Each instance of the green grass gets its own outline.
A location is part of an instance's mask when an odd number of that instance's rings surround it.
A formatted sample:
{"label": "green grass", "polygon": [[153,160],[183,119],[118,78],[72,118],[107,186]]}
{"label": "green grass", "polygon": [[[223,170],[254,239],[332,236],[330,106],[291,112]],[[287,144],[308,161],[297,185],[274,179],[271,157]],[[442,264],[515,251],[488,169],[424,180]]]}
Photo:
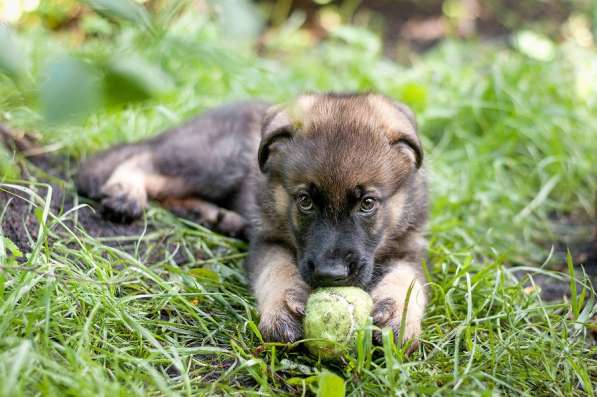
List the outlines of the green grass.
{"label": "green grass", "polygon": [[[263,395],[308,394],[324,388],[332,371],[345,381],[347,395],[593,395],[597,384],[597,351],[594,338],[595,292],[578,267],[573,274],[551,272],[567,266],[565,257],[550,254],[551,244],[564,240],[552,223],[558,215],[595,220],[597,129],[597,82],[581,79],[587,67],[597,62],[596,54],[566,45],[558,46],[556,60],[538,63],[507,47],[478,43],[449,42],[403,66],[382,58],[375,37],[363,31],[342,31],[316,48],[309,48],[289,30],[260,57],[242,45],[232,46],[209,19],[182,17],[160,36],[149,41],[146,33],[126,27],[111,38],[89,38],[75,53],[95,57],[132,50],[161,65],[174,79],[176,90],[137,105],[110,109],[70,124],[52,125],[43,122],[29,87],[19,91],[11,81],[0,76],[0,115],[10,127],[39,132],[45,145],[63,155],[82,157],[111,144],[150,136],[204,109],[229,100],[258,96],[276,102],[308,90],[375,90],[409,102],[418,113],[430,173],[433,204],[428,235],[431,243],[428,273],[431,302],[426,313],[421,347],[409,358],[387,338],[380,348],[363,342],[358,353],[335,364],[319,363],[297,347],[263,343],[256,327],[259,318],[241,270],[245,247],[153,207],[146,214],[147,232],[137,237],[102,239],[90,237],[78,222],[77,212],[50,211],[50,199],[58,193],[44,183],[44,170],[33,169],[30,181],[4,179],[20,187],[19,195],[29,199],[41,226],[31,252],[17,260],[7,239],[0,246],[0,395],[134,395],[259,394]],[[30,29],[20,37],[33,64],[31,82],[42,77],[44,60],[61,54],[68,37],[50,37],[41,29]],[[543,302],[531,277],[521,270],[550,275],[570,283],[573,294],[568,301]],[[9,153],[0,164],[16,163]],[[63,186],[72,193],[70,181]]]}

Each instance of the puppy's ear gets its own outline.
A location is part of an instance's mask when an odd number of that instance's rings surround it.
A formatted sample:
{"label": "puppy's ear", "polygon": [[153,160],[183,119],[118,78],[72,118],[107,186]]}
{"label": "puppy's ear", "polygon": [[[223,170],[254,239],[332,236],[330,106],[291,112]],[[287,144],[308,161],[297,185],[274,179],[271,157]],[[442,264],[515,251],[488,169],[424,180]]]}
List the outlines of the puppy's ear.
{"label": "puppy's ear", "polygon": [[414,155],[414,161],[417,168],[420,168],[423,160],[423,153],[422,144],[417,133],[417,126],[415,116],[411,109],[404,104],[394,101],[393,104],[394,108],[398,110],[399,116],[392,124],[391,130],[388,136],[391,144],[396,146],[401,150],[408,150],[413,157]]}
{"label": "puppy's ear", "polygon": [[264,119],[262,129],[262,135],[258,153],[258,159],[259,167],[262,172],[266,172],[268,160],[279,151],[283,142],[291,140],[294,135],[294,129],[289,116],[286,111],[278,107],[275,107],[268,110]]}

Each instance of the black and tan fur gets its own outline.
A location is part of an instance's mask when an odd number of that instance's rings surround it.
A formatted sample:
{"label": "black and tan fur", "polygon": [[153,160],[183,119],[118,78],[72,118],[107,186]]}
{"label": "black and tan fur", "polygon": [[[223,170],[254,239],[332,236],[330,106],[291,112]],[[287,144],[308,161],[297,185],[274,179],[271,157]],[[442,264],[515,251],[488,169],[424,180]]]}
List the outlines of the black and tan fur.
{"label": "black and tan fur", "polygon": [[419,335],[426,299],[420,265],[427,249],[423,234],[427,210],[425,171],[421,166],[423,153],[412,112],[405,106],[378,94],[324,94],[301,96],[288,105],[271,107],[259,102],[242,103],[217,108],[184,125],[144,142],[116,147],[94,157],[82,164],[76,182],[80,193],[101,201],[107,215],[115,219],[127,220],[140,216],[148,201],[155,200],[170,208],[194,213],[205,224],[229,235],[245,237],[251,242],[246,269],[261,315],[260,328],[265,340],[294,341],[302,336],[302,316],[306,300],[312,288],[330,285],[357,285],[369,291],[374,301],[373,319],[381,327],[389,326],[398,334],[407,293],[412,288],[406,316],[405,337],[416,340]]}

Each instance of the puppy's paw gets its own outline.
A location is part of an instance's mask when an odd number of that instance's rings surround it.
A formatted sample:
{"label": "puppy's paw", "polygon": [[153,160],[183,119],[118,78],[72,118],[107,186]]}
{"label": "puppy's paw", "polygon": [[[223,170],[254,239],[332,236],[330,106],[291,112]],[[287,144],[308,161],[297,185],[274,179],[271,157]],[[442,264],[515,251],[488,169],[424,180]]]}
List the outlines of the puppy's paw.
{"label": "puppy's paw", "polygon": [[308,295],[308,291],[300,288],[290,288],[285,291],[280,301],[270,307],[262,312],[259,327],[261,333],[264,339],[269,342],[279,342],[292,343],[302,338],[303,334],[303,329],[302,320],[304,315],[305,307]]}
{"label": "puppy's paw", "polygon": [[[374,324],[383,329],[383,328],[390,327],[394,335],[394,339],[397,344],[399,343],[400,330],[402,321],[404,302],[397,302],[396,298],[391,296],[378,296],[374,298],[374,305],[372,313]],[[406,318],[406,323],[404,327],[404,342],[412,340],[408,353],[414,351],[418,345],[418,339],[421,333],[421,328],[422,316],[424,307],[418,305],[411,300],[407,309]],[[376,333],[374,337],[377,343],[381,344],[381,333]]]}
{"label": "puppy's paw", "polygon": [[229,236],[238,238],[242,238],[246,237],[247,222],[245,220],[242,216],[235,212],[224,209],[219,209],[215,223],[214,228],[219,232]]}
{"label": "puppy's paw", "polygon": [[116,184],[102,187],[102,198],[101,203],[104,216],[109,219],[116,222],[130,222],[135,219],[139,218],[142,214],[147,202],[144,192],[136,192],[135,190],[127,189],[122,184]]}

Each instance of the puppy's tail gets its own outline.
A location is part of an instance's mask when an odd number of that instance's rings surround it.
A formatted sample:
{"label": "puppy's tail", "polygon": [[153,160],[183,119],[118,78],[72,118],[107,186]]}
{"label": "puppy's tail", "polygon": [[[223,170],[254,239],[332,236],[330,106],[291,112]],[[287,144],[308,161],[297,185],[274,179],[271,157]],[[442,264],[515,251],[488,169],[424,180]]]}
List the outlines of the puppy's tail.
{"label": "puppy's tail", "polygon": [[142,152],[147,149],[146,144],[128,144],[117,146],[101,152],[82,162],[75,176],[75,185],[79,194],[94,199],[98,199],[102,197],[101,189],[105,183],[110,177],[115,169],[123,162],[133,156]]}

